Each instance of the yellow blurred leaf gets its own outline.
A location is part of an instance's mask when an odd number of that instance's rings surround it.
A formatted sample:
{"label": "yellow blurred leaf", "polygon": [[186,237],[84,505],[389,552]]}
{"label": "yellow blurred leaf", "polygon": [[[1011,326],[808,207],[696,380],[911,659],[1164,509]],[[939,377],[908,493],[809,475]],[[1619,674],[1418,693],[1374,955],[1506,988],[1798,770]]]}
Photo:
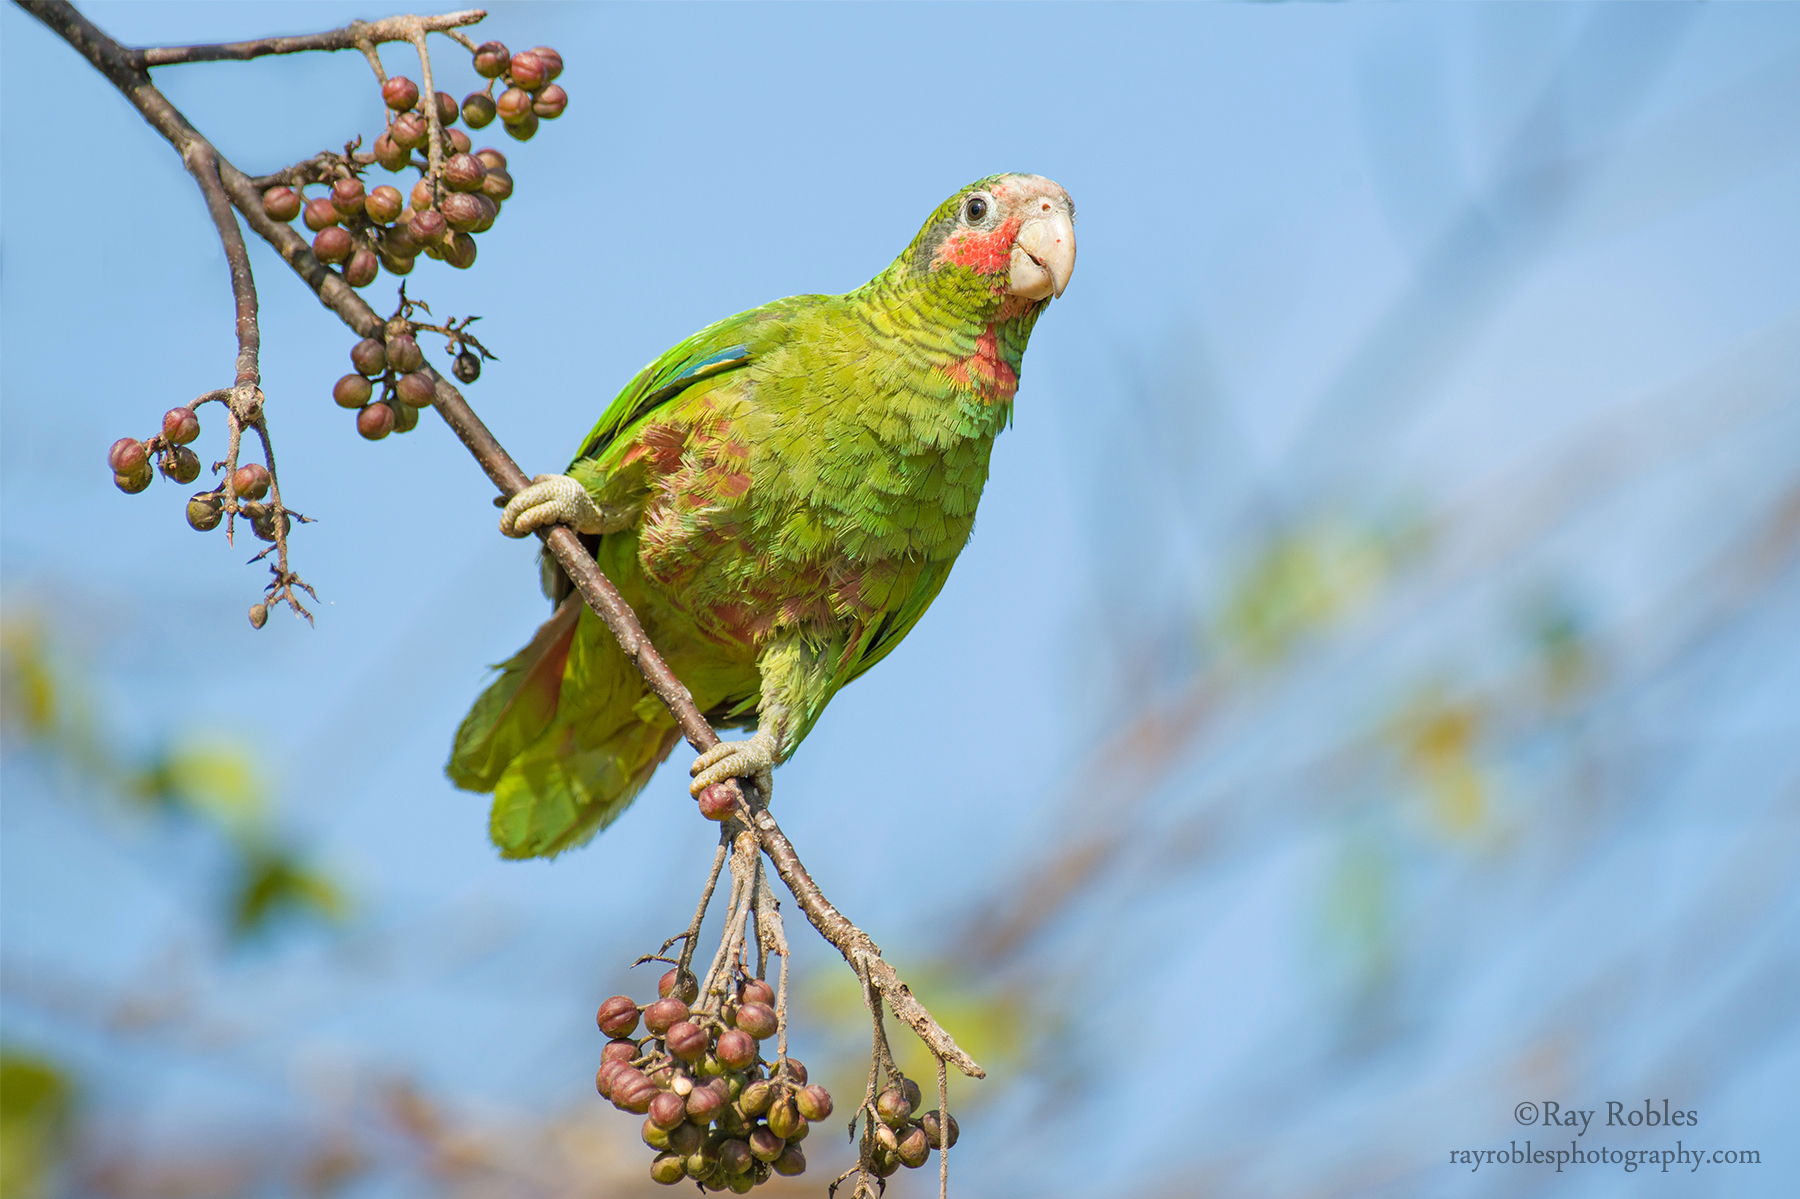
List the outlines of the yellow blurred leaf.
{"label": "yellow blurred leaf", "polygon": [[72,1086],[53,1064],[33,1056],[6,1051],[0,1053],[0,1199],[32,1199],[47,1194],[51,1175],[61,1155],[63,1139],[72,1106]]}
{"label": "yellow blurred leaf", "polygon": [[54,730],[57,689],[54,675],[46,659],[42,628],[35,619],[10,619],[0,626],[0,708],[6,730],[28,738],[42,738]]}
{"label": "yellow blurred leaf", "polygon": [[325,875],[302,864],[291,855],[276,850],[246,850],[241,883],[232,900],[231,923],[234,935],[240,939],[253,936],[284,916],[308,916],[335,923],[348,913],[349,905],[341,890]]}
{"label": "yellow blurred leaf", "polygon": [[1476,704],[1456,701],[1434,692],[1416,701],[1396,724],[1396,737],[1404,760],[1420,780],[1434,817],[1445,830],[1453,834],[1471,833],[1485,822],[1489,806],[1488,781],[1477,757],[1484,721],[1483,714]]}

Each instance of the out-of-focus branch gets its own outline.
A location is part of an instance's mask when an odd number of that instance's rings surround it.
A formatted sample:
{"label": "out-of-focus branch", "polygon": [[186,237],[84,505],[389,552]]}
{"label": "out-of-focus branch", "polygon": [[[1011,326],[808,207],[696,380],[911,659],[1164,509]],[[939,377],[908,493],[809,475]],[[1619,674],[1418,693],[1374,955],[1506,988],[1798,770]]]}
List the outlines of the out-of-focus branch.
{"label": "out-of-focus branch", "polygon": [[[151,83],[140,54],[119,45],[63,0],[19,0],[20,4],[65,39],[106,76],[183,155],[210,155],[225,193],[241,215],[317,293],[322,303],[362,337],[379,336],[385,321],[337,274],[321,264],[298,233],[266,215],[256,183],[226,160]],[[726,784],[763,850],[811,923],[937,1056],[973,1078],[986,1073],[947,1033],[883,957],[878,944],[828,901],[759,795],[734,780]],[[538,535],[669,711],[692,748],[704,752],[721,740],[642,629],[634,613],[571,530],[559,525]],[[504,496],[509,498],[530,481],[452,383],[426,364],[435,384],[435,407]],[[321,38],[344,37],[342,44],[298,45],[307,39],[283,39],[241,46],[291,45],[293,49],[267,49],[262,54],[354,47],[353,26]],[[414,40],[417,18],[392,18],[401,32],[389,40]],[[256,56],[219,53],[218,58]]]}

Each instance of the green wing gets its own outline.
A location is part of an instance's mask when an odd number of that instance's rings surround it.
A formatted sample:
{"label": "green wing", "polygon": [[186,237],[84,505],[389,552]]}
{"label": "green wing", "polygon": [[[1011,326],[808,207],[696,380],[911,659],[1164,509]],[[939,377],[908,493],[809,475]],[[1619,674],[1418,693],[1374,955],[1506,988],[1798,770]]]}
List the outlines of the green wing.
{"label": "green wing", "polygon": [[636,427],[677,396],[741,369],[788,336],[788,319],[807,307],[832,297],[797,295],[721,320],[675,345],[639,373],[613,400],[577,452],[570,468],[585,461],[604,460],[613,444],[627,443]]}

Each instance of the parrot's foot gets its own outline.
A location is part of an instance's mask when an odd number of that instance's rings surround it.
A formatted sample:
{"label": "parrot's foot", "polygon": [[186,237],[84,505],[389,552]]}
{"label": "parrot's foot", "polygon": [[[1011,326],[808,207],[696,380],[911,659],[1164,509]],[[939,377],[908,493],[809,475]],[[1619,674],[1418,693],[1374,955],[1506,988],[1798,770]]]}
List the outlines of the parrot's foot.
{"label": "parrot's foot", "polygon": [[708,786],[733,778],[749,778],[754,781],[766,804],[772,796],[772,769],[775,757],[775,738],[772,734],[760,729],[750,739],[732,742],[723,742],[697,757],[691,768],[693,779],[689,790],[696,798]]}
{"label": "parrot's foot", "polygon": [[567,525],[579,533],[592,534],[609,531],[605,515],[580,482],[567,475],[540,474],[508,501],[502,513],[499,531],[510,537],[524,537],[541,527],[559,524]]}

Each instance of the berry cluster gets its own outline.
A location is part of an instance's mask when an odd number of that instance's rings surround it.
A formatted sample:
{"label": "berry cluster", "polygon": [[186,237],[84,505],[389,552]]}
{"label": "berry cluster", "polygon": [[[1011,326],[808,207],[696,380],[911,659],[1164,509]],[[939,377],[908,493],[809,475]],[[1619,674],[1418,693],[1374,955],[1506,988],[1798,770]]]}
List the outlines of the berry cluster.
{"label": "berry cluster", "polygon": [[435,382],[424,369],[425,359],[416,335],[428,331],[445,334],[455,355],[452,370],[458,381],[472,384],[480,375],[483,358],[490,356],[466,328],[475,318],[439,326],[422,324],[410,319],[415,308],[424,308],[423,301],[408,300],[402,287],[399,309],[385,324],[380,338],[364,338],[349,352],[355,371],[339,378],[332,393],[338,406],[355,410],[358,433],[368,440],[379,440],[393,433],[408,433],[418,425],[419,409],[435,403]]}
{"label": "berry cluster", "polygon": [[[772,1065],[762,1060],[758,1043],[779,1031],[773,991],[762,979],[747,979],[717,1013],[689,1007],[699,992],[693,976],[675,968],[659,982],[659,1000],[641,1007],[629,996],[613,996],[598,1008],[597,1023],[612,1039],[605,1047],[596,1080],[598,1091],[621,1110],[646,1115],[641,1137],[657,1154],[650,1169],[652,1180],[668,1186],[690,1177],[705,1190],[744,1194],[774,1174],[798,1175],[806,1165],[801,1145],[812,1122],[830,1117],[833,1100],[823,1085],[808,1085],[805,1067],[796,1059],[780,1057]],[[648,1035],[632,1039],[641,1021]]]}
{"label": "berry cluster", "polygon": [[[200,423],[193,408],[183,407],[168,410],[163,419],[162,432],[146,441],[126,437],[114,442],[107,457],[119,490],[134,494],[145,490],[154,479],[153,465],[174,482],[185,485],[194,482],[201,473],[201,461],[189,446],[201,433]],[[260,502],[270,491],[271,475],[262,463],[249,463],[239,467],[229,478],[230,489],[240,502],[238,510],[250,520],[256,537],[269,543],[276,540],[276,514],[273,508]],[[197,531],[209,531],[220,525],[224,515],[226,482],[191,497],[185,510],[188,523]],[[291,528],[291,520],[282,513],[282,533]]]}
{"label": "berry cluster", "polygon": [[[874,1148],[872,1165],[876,1174],[883,1179],[902,1167],[917,1168],[925,1164],[931,1151],[940,1147],[939,1111],[934,1108],[921,1112],[922,1096],[918,1084],[896,1074],[890,1078],[888,1086],[877,1095],[875,1102],[876,1121],[872,1121]],[[947,1121],[949,1145],[954,1146],[960,1134],[954,1115]]]}
{"label": "berry cluster", "polygon": [[[321,262],[339,267],[346,282],[359,289],[373,283],[384,268],[393,275],[408,275],[421,254],[465,270],[476,262],[475,235],[491,228],[514,189],[505,155],[492,147],[474,151],[468,133],[452,127],[460,116],[473,129],[483,128],[499,116],[509,134],[522,142],[535,134],[540,120],[559,117],[568,104],[566,91],[552,82],[564,69],[561,55],[545,46],[511,55],[500,42],[488,42],[475,51],[475,70],[490,81],[486,90],[471,93],[460,106],[445,92],[431,97],[431,114],[420,110],[421,89],[404,75],[387,78],[381,92],[390,114],[388,128],[374,141],[372,159],[392,173],[414,168],[421,174],[407,196],[390,184],[368,189],[360,176],[371,156],[348,154],[335,158],[327,194],[308,199],[305,184],[272,186],[263,195],[263,209],[271,219],[288,223],[299,217],[314,234],[312,252]],[[430,154],[434,115],[439,152]],[[491,92],[502,80],[509,85],[496,101]],[[419,148],[428,151],[424,161],[413,158]]]}

